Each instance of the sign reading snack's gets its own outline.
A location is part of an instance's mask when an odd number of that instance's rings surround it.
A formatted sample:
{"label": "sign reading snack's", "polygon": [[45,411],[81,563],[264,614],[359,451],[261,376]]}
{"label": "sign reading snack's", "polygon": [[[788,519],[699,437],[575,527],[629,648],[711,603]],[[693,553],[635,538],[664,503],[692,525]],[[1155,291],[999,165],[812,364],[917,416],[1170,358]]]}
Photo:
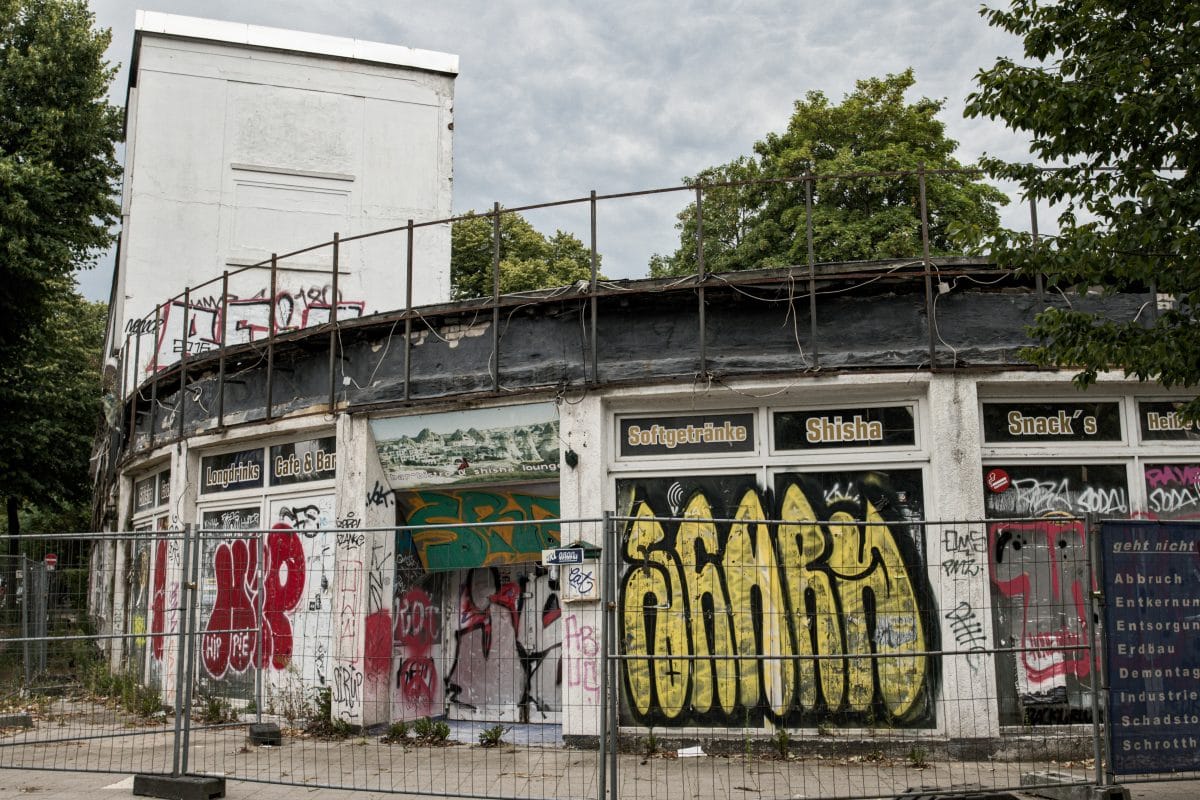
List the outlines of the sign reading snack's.
{"label": "sign reading snack's", "polygon": [[1200,423],[1193,421],[1184,421],[1179,414],[1179,408],[1184,404],[1180,402],[1138,402],[1138,413],[1142,440],[1165,441],[1200,440]]}
{"label": "sign reading snack's", "polygon": [[882,447],[916,445],[913,408],[909,406],[888,407],[778,412],[773,415],[776,450],[786,451],[828,448]]}
{"label": "sign reading snack's", "polygon": [[336,470],[336,437],[331,436],[317,439],[272,446],[270,450],[270,485],[275,486],[334,478]]}
{"label": "sign reading snack's", "polygon": [[619,419],[620,453],[624,457],[701,454],[721,454],[751,452],[755,451],[754,413],[718,413],[696,415],[625,418]]}
{"label": "sign reading snack's", "polygon": [[983,403],[984,439],[990,443],[1027,443],[1071,441],[1076,442],[1105,442],[1122,440],[1119,405],[1115,402],[1085,403],[1051,403]]}
{"label": "sign reading snack's", "polygon": [[263,448],[252,449],[201,458],[201,494],[223,492],[263,486]]}

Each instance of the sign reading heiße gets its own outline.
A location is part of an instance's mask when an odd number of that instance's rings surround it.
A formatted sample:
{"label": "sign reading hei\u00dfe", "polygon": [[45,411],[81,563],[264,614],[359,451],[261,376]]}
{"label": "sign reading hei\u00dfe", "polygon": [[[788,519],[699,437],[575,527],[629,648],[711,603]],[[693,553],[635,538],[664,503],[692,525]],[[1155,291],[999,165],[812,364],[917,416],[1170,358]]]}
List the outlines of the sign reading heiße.
{"label": "sign reading hei\u00dfe", "polygon": [[750,452],[755,451],[754,416],[752,412],[717,412],[705,414],[673,416],[624,418],[619,419],[620,452],[623,457],[658,455],[718,454]]}
{"label": "sign reading hei\u00dfe", "polygon": [[1200,769],[1200,524],[1108,520],[1101,525],[1101,543],[1105,592],[1106,662],[1109,687],[1108,716],[1112,768],[1116,774],[1161,773]]}

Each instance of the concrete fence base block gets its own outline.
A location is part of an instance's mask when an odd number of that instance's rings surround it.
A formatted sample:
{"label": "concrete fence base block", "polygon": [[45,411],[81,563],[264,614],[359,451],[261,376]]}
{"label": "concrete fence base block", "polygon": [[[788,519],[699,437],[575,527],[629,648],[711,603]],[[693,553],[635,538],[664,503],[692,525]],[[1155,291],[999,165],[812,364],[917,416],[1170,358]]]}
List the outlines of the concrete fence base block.
{"label": "concrete fence base block", "polygon": [[15,714],[6,714],[0,715],[0,728],[33,728],[32,716],[27,713],[17,713]]}
{"label": "concrete fence base block", "polygon": [[133,795],[161,798],[165,800],[212,800],[225,797],[225,778],[221,777],[193,776],[189,775],[181,776],[139,775],[134,776]]}
{"label": "concrete fence base block", "polygon": [[254,723],[249,725],[248,730],[248,737],[251,744],[257,746],[282,746],[282,736],[281,731],[278,725],[274,723]]}
{"label": "concrete fence base block", "polygon": [[1021,778],[1021,787],[1039,787],[1029,789],[1029,793],[1052,800],[1131,800],[1128,790],[1121,786],[1112,786],[1100,787],[1080,783],[1080,776],[1070,773],[1052,770],[1024,773]]}

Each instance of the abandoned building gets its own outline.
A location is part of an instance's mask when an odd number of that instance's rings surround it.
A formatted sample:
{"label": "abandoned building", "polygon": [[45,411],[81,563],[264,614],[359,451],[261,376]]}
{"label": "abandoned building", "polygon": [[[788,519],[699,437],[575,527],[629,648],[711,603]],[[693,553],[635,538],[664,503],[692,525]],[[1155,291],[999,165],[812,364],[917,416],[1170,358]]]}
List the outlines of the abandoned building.
{"label": "abandoned building", "polygon": [[[453,55],[152,14],[140,22],[130,81],[125,219],[109,329],[114,401],[96,472],[107,529],[146,531],[145,543],[95,548],[90,603],[98,624],[147,636],[112,640],[110,658],[167,694],[174,693],[182,554],[154,533],[190,525],[201,531],[198,683],[233,700],[251,700],[257,674],[272,709],[331,692],[332,713],[358,726],[426,716],[554,723],[581,741],[601,733],[601,560],[613,563],[620,725],[677,728],[910,727],[952,738],[993,738],[1014,723],[1079,721],[1088,715],[1094,667],[1076,646],[1086,637],[1086,531],[1074,514],[1179,518],[1199,515],[1197,430],[1178,421],[1179,394],[1110,374],[1082,394],[1064,371],[1034,369],[1020,359],[1026,327],[1043,307],[1068,303],[1125,319],[1156,308],[1152,294],[1065,295],[975,257],[797,265],[793,268],[667,279],[593,280],[562,289],[448,301]],[[543,550],[580,543],[588,557],[579,571],[543,565]],[[179,107],[200,108],[224,137],[205,135]],[[603,214],[604,197],[580,200]]]}

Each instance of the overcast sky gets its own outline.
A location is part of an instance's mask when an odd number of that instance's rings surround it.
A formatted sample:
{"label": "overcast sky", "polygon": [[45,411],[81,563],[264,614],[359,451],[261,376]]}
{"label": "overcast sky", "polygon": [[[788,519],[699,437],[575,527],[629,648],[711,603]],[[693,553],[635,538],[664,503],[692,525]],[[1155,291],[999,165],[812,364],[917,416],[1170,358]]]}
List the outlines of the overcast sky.
{"label": "overcast sky", "polygon": [[[678,185],[683,177],[751,151],[754,142],[785,127],[795,100],[811,90],[823,90],[834,102],[853,89],[854,80],[915,68],[918,94],[946,100],[943,119],[965,162],[985,153],[1027,160],[1026,139],[993,122],[963,119],[961,112],[977,71],[1002,55],[1019,55],[1019,40],[987,26],[973,0],[779,0],[571,3],[560,0],[442,0],[432,3],[343,0],[336,2],[256,0],[92,0],[99,25],[113,29],[109,61],[123,65],[113,88],[113,103],[123,104],[136,8],[366,39],[458,54],[461,66],[455,89],[454,210],[489,209],[494,201],[513,206],[579,196]],[[675,249],[674,214],[686,203],[684,195],[670,194],[653,200],[611,201],[600,208],[598,242],[610,277],[643,276],[649,255]],[[528,215],[545,233],[562,226],[587,240],[586,207]],[[81,288],[92,299],[108,300],[112,258],[81,278]],[[1005,213],[1007,224],[1026,228],[1029,213],[1018,205]]]}

